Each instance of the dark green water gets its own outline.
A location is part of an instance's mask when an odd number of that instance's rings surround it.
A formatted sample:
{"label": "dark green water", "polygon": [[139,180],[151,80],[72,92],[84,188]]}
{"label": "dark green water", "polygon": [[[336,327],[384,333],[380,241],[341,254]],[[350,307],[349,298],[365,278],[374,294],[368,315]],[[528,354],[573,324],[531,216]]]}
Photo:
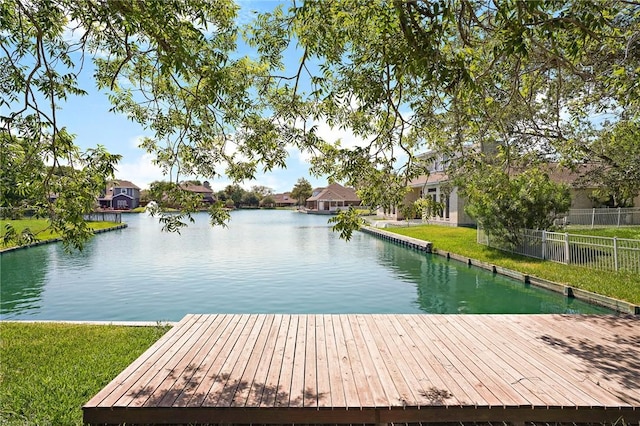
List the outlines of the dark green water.
{"label": "dark green water", "polygon": [[228,228],[211,228],[204,215],[180,235],[163,233],[156,220],[143,215],[124,215],[129,228],[96,236],[82,253],[66,254],[58,243],[1,255],[0,315],[3,319],[81,320],[178,320],[188,313],[612,313],[606,310],[451,260],[410,250],[363,233],[356,233],[350,242],[345,242],[332,232],[325,216],[306,215],[287,211],[235,211]]}

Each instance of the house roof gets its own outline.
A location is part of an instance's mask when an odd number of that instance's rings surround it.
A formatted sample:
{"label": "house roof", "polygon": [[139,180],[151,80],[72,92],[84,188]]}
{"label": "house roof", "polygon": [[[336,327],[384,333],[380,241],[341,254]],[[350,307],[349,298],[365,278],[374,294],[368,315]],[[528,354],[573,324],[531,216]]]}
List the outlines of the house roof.
{"label": "house roof", "polygon": [[[307,201],[327,200],[336,201],[361,201],[359,197],[357,196],[356,191],[352,188],[345,187],[337,183],[334,183],[324,188],[316,188],[320,191],[317,194],[307,199]],[[316,193],[316,190],[313,191]]]}
{"label": "house roof", "polygon": [[431,184],[435,184],[448,181],[448,175],[443,172],[433,172],[428,175],[423,175],[416,178],[410,181],[408,185],[411,187],[420,187]]}
{"label": "house roof", "polygon": [[558,183],[562,183],[573,187],[582,186],[587,183],[584,176],[598,166],[592,163],[582,164],[577,166],[573,169],[563,166],[558,163],[549,163],[545,169],[552,181]]}
{"label": "house roof", "polygon": [[[591,163],[579,165],[572,169],[557,163],[549,163],[541,169],[549,175],[551,181],[568,185],[574,187],[584,186],[585,182],[584,178],[587,173],[597,166]],[[408,185],[414,188],[421,187],[427,185],[436,184],[448,181],[449,177],[445,172],[432,172],[428,175],[422,175],[410,181]],[[516,170],[514,174],[518,173]]]}
{"label": "house roof", "polygon": [[290,193],[286,191],[286,193],[275,194],[272,196],[274,199],[276,203],[283,204],[296,204],[297,200],[291,197]]}
{"label": "house roof", "polygon": [[129,188],[140,189],[139,187],[131,182],[126,180],[117,179],[109,182],[108,181],[107,187],[108,189],[115,188]]}
{"label": "house roof", "polygon": [[196,193],[207,194],[213,194],[213,190],[210,188],[206,187],[202,185],[197,185],[189,183],[183,183],[185,184],[180,184],[180,188],[187,191]]}

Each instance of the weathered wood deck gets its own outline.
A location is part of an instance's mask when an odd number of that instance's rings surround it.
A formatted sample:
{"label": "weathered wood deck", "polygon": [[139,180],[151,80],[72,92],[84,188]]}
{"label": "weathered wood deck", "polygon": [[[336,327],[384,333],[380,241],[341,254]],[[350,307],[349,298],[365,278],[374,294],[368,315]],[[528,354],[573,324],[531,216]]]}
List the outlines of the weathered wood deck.
{"label": "weathered wood deck", "polygon": [[623,416],[627,424],[640,421],[640,320],[633,317],[538,315],[188,315],[84,406],[84,420],[88,423],[351,423],[478,421],[614,422]]}

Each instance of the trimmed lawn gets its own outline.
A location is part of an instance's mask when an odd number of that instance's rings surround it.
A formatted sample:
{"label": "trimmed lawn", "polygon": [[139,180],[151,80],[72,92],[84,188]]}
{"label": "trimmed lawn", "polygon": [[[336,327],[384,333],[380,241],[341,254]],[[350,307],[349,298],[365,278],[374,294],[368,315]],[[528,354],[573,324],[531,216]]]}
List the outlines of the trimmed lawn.
{"label": "trimmed lawn", "polygon": [[612,238],[614,237],[628,239],[636,239],[640,240],[640,226],[631,226],[629,227],[607,228],[595,228],[571,227],[567,228],[566,233],[573,234],[597,236],[608,237]]}
{"label": "trimmed lawn", "polygon": [[22,323],[2,322],[0,329],[0,425],[82,425],[82,406],[127,366],[166,332],[169,327],[140,327],[79,325],[46,323]]}
{"label": "trimmed lawn", "polygon": [[476,243],[476,229],[462,228],[433,225],[422,225],[413,227],[391,227],[384,230],[423,240],[432,242],[435,250],[442,252],[450,252],[510,269],[533,276],[564,284],[635,304],[640,306],[640,275],[626,272],[600,271],[573,265],[568,265],[526,257],[487,247]]}
{"label": "trimmed lawn", "polygon": [[[22,219],[20,220],[0,220],[0,236],[4,235],[6,225],[11,224],[14,228],[17,234],[20,234],[25,228],[29,228],[39,241],[44,241],[59,238],[59,234],[55,233],[48,229],[49,223],[47,219]],[[110,222],[89,222],[89,226],[94,230],[106,229],[120,225],[120,223]],[[11,244],[5,245],[0,239],[0,248],[7,248],[14,247],[16,244]]]}

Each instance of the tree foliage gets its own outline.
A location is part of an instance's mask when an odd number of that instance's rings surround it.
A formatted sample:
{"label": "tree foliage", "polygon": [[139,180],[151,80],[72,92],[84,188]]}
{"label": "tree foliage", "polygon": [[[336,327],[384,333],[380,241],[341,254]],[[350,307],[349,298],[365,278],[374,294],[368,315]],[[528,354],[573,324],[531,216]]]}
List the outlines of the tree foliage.
{"label": "tree foliage", "polygon": [[[109,96],[113,111],[127,116],[153,135],[141,143],[174,184],[190,174],[211,180],[223,173],[237,183],[284,164],[291,145],[310,157],[313,172],[356,188],[366,206],[399,206],[411,178],[427,173],[426,164],[415,155],[428,148],[447,154],[462,153],[447,173],[464,181],[467,172],[488,159],[497,182],[509,170],[527,165],[532,157],[573,162],[596,156],[592,116],[605,113],[610,121],[637,124],[640,101],[640,7],[633,1],[617,0],[606,2],[575,1],[395,0],[364,2],[357,0],[307,0],[258,15],[251,27],[241,28],[237,22],[238,8],[232,0],[204,0],[125,2],[96,2],[61,0],[10,0],[0,3],[0,52],[1,105],[10,111],[2,116],[2,150],[19,159],[27,150],[31,164],[5,179],[33,195],[67,240],[79,245],[88,234],[80,218],[113,173],[118,157],[99,148],[82,153],[56,114],[66,99],[86,92],[77,82],[85,60],[94,61],[96,85]],[[321,121],[340,129],[349,129],[365,142],[356,148],[344,146],[341,140],[322,140],[317,129]],[[256,51],[256,56],[241,56],[236,53],[239,33]],[[300,51],[300,65],[294,70],[285,69],[284,54]],[[58,176],[54,170],[63,166],[73,167],[74,177]],[[34,169],[39,160],[53,166],[47,173]],[[499,194],[508,188],[484,186],[485,190]],[[497,146],[505,155],[490,158]],[[56,202],[49,202],[49,194],[59,194]],[[345,219],[344,227],[358,225]],[[214,222],[221,218],[213,209]]]}
{"label": "tree foliage", "polygon": [[274,208],[276,204],[276,202],[275,198],[271,195],[266,196],[260,200],[260,205],[261,207],[270,208]]}
{"label": "tree foliage", "polygon": [[[3,36],[1,41],[0,76],[3,109],[8,106],[9,113],[1,115],[3,140],[22,139],[39,159],[53,165],[51,172],[38,176],[32,167],[25,173],[11,177],[15,186],[22,187],[32,181],[41,205],[49,204],[41,215],[51,218],[53,226],[73,245],[80,247],[89,234],[81,214],[91,210],[96,197],[113,174],[119,156],[110,154],[99,148],[81,152],[58,119],[57,111],[70,96],[80,96],[86,93],[78,84],[78,77],[87,59],[94,61],[96,86],[108,94],[114,112],[123,114],[141,125],[154,136],[143,141],[142,147],[154,155],[156,162],[176,185],[184,175],[195,175],[211,179],[226,169],[227,175],[235,179],[251,178],[260,166],[266,169],[282,164],[284,149],[277,145],[266,148],[250,129],[260,124],[257,103],[250,90],[254,78],[261,73],[259,65],[244,58],[234,59],[238,27],[235,22],[237,7],[231,0],[208,1],[194,0],[175,2],[152,0],[141,2],[80,2],[65,0],[42,0],[36,1],[11,0],[0,3],[0,20]],[[73,177],[56,177],[54,169],[69,166],[75,171]],[[163,219],[179,226],[175,216],[170,218],[161,213]],[[58,194],[55,202],[48,202],[48,194]]]}
{"label": "tree foliage", "polygon": [[469,200],[465,210],[476,219],[485,232],[493,238],[514,245],[520,242],[520,231],[524,229],[548,230],[553,228],[555,217],[569,210],[570,204],[569,188],[565,185],[552,182],[547,174],[538,167],[529,168],[513,176],[500,170],[494,170],[495,166],[488,165],[476,170],[469,183],[462,188],[461,193]]}
{"label": "tree foliage", "polygon": [[592,162],[593,168],[583,177],[589,187],[597,187],[594,195],[614,207],[633,207],[633,201],[640,193],[640,123],[623,121],[605,127],[599,134],[597,138],[589,147],[590,151],[594,154]]}
{"label": "tree foliage", "polygon": [[307,179],[303,178],[299,178],[291,191],[291,197],[297,200],[299,205],[304,205],[306,199],[311,197],[313,191],[312,187],[310,183]]}
{"label": "tree foliage", "polygon": [[[503,2],[463,0],[360,2],[353,0],[306,1],[286,14],[274,13],[259,18],[251,39],[274,64],[274,51],[283,52],[288,40],[294,40],[303,50],[301,67],[292,79],[274,80],[279,96],[273,107],[279,116],[290,118],[291,132],[303,147],[318,147],[321,152],[313,161],[314,170],[329,174],[330,178],[357,187],[364,204],[378,206],[399,205],[407,181],[427,171],[415,154],[429,147],[454,158],[447,173],[463,183],[472,184],[470,171],[485,161],[493,166],[484,171],[496,174],[495,181],[516,168],[524,168],[533,161],[561,161],[571,164],[595,155],[591,147],[595,115],[606,114],[612,121],[637,121],[640,89],[637,83],[640,69],[640,7],[634,2],[519,1]],[[303,120],[323,120],[337,127],[351,129],[367,142],[356,149],[318,143],[312,126],[304,133],[295,126]],[[500,197],[508,189],[500,186],[476,187]],[[304,80],[311,82],[312,90],[303,94],[298,83]],[[282,42],[272,41],[280,33]],[[504,155],[496,157],[498,146]]]}

